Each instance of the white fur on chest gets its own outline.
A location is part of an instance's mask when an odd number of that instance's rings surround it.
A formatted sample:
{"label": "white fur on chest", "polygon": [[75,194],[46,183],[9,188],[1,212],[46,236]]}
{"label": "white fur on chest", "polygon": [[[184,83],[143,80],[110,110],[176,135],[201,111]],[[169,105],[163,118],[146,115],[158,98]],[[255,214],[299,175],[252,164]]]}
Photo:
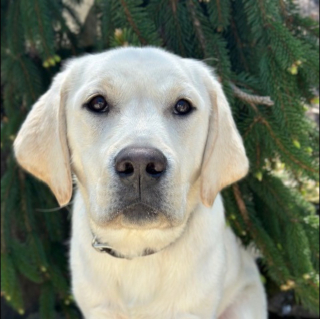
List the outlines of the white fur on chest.
{"label": "white fur on chest", "polygon": [[151,256],[127,260],[117,259],[106,254],[96,252],[91,246],[92,237],[81,197],[78,194],[76,198],[73,217],[73,232],[71,246],[71,265],[73,277],[73,291],[84,313],[89,315],[92,308],[107,312],[122,313],[125,318],[155,318],[155,314],[159,314],[159,318],[169,318],[176,313],[200,313],[205,318],[217,308],[221,297],[221,291],[215,291],[219,287],[223,288],[224,276],[226,271],[225,264],[225,248],[221,241],[224,236],[225,224],[221,199],[219,197],[212,211],[205,208],[196,212],[190,221],[187,229],[178,241],[163,251]]}

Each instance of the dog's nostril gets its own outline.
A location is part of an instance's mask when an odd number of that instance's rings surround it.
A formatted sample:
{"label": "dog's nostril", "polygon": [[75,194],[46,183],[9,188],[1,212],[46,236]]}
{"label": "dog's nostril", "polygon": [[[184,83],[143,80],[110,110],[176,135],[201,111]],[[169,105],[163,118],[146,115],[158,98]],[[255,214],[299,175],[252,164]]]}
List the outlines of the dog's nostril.
{"label": "dog's nostril", "polygon": [[118,173],[122,175],[128,176],[133,174],[134,172],[134,166],[129,162],[126,162],[122,163],[116,167]]}
{"label": "dog's nostril", "polygon": [[165,168],[163,164],[162,166],[159,162],[158,164],[154,163],[149,163],[146,168],[146,172],[150,175],[155,176],[160,176],[163,172]]}
{"label": "dog's nostril", "polygon": [[132,164],[130,163],[126,163],[125,166],[125,170],[123,172],[124,174],[129,175],[134,173],[134,168]]}

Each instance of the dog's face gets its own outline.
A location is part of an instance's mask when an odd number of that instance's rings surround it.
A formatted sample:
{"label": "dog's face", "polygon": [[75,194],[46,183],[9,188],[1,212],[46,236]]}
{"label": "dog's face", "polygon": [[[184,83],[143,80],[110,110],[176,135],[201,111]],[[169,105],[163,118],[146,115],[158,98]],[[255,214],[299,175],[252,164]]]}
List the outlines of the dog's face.
{"label": "dog's face", "polygon": [[89,203],[91,217],[96,223],[110,227],[147,228],[171,227],[184,221],[186,216],[187,199],[192,186],[200,175],[200,170],[208,131],[210,112],[207,93],[201,94],[201,87],[188,62],[154,50],[123,50],[87,58],[85,70],[79,66],[79,72],[75,75],[79,84],[70,88],[66,111],[68,139],[73,169]]}
{"label": "dog's face", "polygon": [[71,61],[65,70],[57,76],[50,90],[37,102],[23,126],[15,143],[16,156],[21,165],[36,176],[48,183],[62,206],[70,200],[72,191],[71,172],[75,174],[77,182],[86,206],[91,226],[99,235],[115,245],[120,232],[125,238],[129,231],[152,234],[154,241],[159,240],[160,244],[149,243],[149,247],[162,248],[180,235],[191,213],[201,201],[207,206],[212,206],[215,196],[225,186],[241,178],[246,174],[248,163],[241,139],[235,127],[229,107],[220,85],[203,64],[193,60],[183,59],[158,49],[138,49],[128,48],[85,57]]}

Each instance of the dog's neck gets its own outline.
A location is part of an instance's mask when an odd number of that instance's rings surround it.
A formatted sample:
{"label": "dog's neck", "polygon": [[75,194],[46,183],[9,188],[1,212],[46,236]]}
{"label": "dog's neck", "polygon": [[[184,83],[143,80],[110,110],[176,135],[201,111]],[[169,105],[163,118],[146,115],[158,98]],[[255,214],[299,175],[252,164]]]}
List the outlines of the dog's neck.
{"label": "dog's neck", "polygon": [[[155,245],[149,245],[140,250],[136,251],[129,249],[125,249],[123,250],[121,245],[116,246],[103,236],[103,232],[90,227],[89,215],[86,210],[86,206],[80,191],[77,191],[75,195],[75,204],[73,208],[73,228],[72,226],[73,237],[77,239],[81,246],[87,247],[89,255],[91,251],[98,253],[102,256],[104,255],[115,260],[147,260],[162,254],[165,251],[169,251],[178,242],[186,236],[189,232],[190,226],[196,233],[196,229],[203,227],[210,227],[206,224],[209,217],[212,222],[210,226],[213,230],[213,234],[221,228],[225,223],[223,208],[223,204],[220,195],[215,202],[215,213],[200,205],[197,210],[197,214],[192,214],[192,220],[186,225],[177,238],[160,247]],[[206,222],[202,222],[204,218]],[[191,242],[189,246],[193,246]]]}
{"label": "dog's neck", "polygon": [[155,251],[148,249],[145,250],[142,255],[135,257],[131,257],[123,255],[110,247],[110,246],[106,244],[102,244],[98,242],[97,238],[93,235],[92,247],[97,251],[101,253],[105,253],[115,258],[121,259],[132,260],[132,259],[144,257],[156,254],[157,253],[161,251]]}

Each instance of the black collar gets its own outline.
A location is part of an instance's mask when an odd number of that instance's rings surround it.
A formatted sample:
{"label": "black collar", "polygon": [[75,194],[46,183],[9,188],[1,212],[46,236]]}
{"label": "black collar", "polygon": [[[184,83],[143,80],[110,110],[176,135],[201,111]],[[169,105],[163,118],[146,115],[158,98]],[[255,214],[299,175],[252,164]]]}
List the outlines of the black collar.
{"label": "black collar", "polygon": [[[134,259],[136,257],[128,257],[121,254],[112,249],[111,247],[106,244],[101,244],[98,242],[96,237],[94,235],[92,243],[92,247],[97,251],[101,253],[106,253],[115,258],[121,259],[125,259],[130,260]],[[141,256],[137,256],[137,258],[142,257],[144,257],[156,254],[157,252],[150,249],[146,249]]]}

